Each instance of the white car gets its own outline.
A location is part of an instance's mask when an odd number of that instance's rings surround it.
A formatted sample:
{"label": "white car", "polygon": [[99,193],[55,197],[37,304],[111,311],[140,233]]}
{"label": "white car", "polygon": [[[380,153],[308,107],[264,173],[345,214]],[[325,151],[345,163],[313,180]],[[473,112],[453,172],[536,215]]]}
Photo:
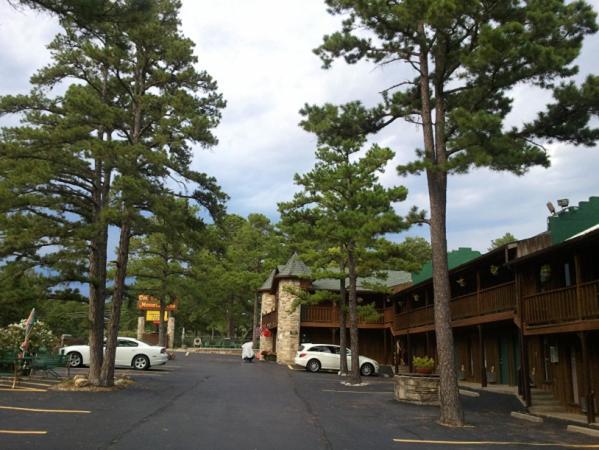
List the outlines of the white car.
{"label": "white car", "polygon": [[[294,360],[295,364],[304,367],[311,372],[317,372],[320,370],[334,370],[339,371],[340,367],[340,348],[338,345],[326,344],[317,344],[305,343],[300,345],[299,349]],[[369,376],[378,374],[379,370],[379,364],[375,360],[363,356],[359,356],[359,361],[360,371],[363,376]],[[351,351],[347,348],[347,355],[348,367],[351,367]]]}
{"label": "white car", "polygon": [[[166,363],[168,359],[168,355],[165,347],[156,346],[152,346],[133,338],[123,337],[118,337],[115,360],[115,366],[126,367],[132,367],[138,370],[147,370],[150,366],[162,365]],[[80,367],[85,365],[89,365],[90,357],[89,345],[73,345],[60,348],[59,353],[68,355],[70,367]]]}

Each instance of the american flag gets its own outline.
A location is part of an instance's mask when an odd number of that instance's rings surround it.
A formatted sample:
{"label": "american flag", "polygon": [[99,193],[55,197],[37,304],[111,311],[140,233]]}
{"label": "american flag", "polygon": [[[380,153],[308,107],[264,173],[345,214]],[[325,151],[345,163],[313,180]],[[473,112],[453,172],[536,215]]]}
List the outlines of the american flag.
{"label": "american flag", "polygon": [[21,349],[24,353],[28,348],[29,344],[29,336],[33,327],[35,320],[35,308],[33,308],[25,324],[25,338],[22,344],[21,345]]}

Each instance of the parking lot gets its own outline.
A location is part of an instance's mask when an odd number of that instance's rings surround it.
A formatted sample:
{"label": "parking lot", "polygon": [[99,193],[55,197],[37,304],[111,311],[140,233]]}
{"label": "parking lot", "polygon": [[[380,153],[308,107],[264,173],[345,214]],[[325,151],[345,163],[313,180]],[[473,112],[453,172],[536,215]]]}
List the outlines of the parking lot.
{"label": "parking lot", "polygon": [[[33,379],[12,390],[6,378],[0,381],[0,448],[13,449],[27,448],[62,449],[98,448],[243,449],[359,449],[382,448],[388,449],[495,448],[599,448],[597,438],[565,432],[565,423],[551,422],[535,424],[511,418],[509,412],[522,408],[513,396],[484,393],[478,398],[463,397],[469,427],[461,429],[448,429],[437,424],[438,408],[401,404],[393,400],[393,380],[379,377],[366,379],[368,386],[348,387],[340,384],[336,375],[328,373],[313,374],[272,363],[242,363],[238,357],[190,354],[189,358],[180,353],[174,361],[150,371],[117,370],[118,374],[129,374],[135,382],[126,389],[112,392],[59,392],[51,390],[52,380]],[[86,371],[78,368],[73,373]]]}

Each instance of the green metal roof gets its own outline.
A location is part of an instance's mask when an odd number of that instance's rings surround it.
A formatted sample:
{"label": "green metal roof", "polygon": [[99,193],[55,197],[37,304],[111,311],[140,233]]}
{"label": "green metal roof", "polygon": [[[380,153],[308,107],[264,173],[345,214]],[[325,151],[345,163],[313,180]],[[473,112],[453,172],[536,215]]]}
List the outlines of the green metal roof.
{"label": "green metal roof", "polygon": [[[448,267],[450,270],[465,263],[483,255],[481,253],[470,248],[458,248],[460,249],[448,252]],[[413,284],[418,284],[432,277],[432,261],[428,261],[423,267],[420,272],[412,274],[412,278]]]}
{"label": "green metal roof", "polygon": [[582,201],[576,206],[570,207],[560,211],[548,218],[548,228],[551,238],[553,244],[558,244],[573,236],[599,224],[599,197],[590,197],[588,201]]}
{"label": "green metal roof", "polygon": [[[357,288],[361,291],[368,291],[372,289],[363,286],[370,284],[381,284],[389,288],[398,285],[411,282],[412,275],[408,272],[388,270],[383,270],[382,272],[387,274],[387,279],[381,279],[374,277],[367,277],[363,278],[359,277],[357,281]],[[313,287],[318,290],[323,290],[338,291],[340,287],[340,283],[338,279],[326,278],[324,279],[314,280],[312,284]],[[346,286],[349,284],[347,279]]]}

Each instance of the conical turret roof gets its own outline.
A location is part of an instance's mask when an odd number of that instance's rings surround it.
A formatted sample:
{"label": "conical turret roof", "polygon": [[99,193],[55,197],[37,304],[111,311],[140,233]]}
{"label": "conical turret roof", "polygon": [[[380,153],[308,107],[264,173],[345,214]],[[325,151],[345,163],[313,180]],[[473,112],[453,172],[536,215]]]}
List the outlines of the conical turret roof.
{"label": "conical turret roof", "polygon": [[299,257],[295,252],[284,266],[280,268],[278,274],[276,274],[276,278],[310,278],[311,271]]}

